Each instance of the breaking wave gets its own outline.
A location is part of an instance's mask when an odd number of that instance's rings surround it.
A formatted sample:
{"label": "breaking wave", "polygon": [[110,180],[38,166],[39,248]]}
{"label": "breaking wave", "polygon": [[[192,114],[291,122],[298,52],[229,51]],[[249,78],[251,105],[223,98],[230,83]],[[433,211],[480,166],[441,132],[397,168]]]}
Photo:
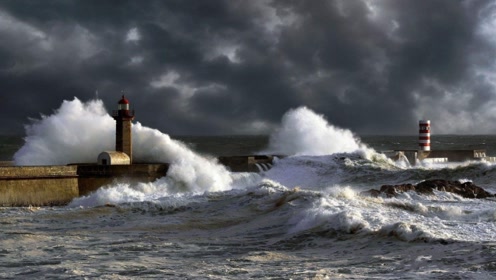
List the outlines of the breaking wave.
{"label": "breaking wave", "polygon": [[[92,100],[84,103],[75,97],[73,101],[64,101],[59,109],[49,116],[43,116],[38,120],[32,120],[32,123],[26,126],[26,133],[25,144],[14,156],[14,160],[17,165],[59,165],[71,163],[95,162],[99,153],[106,150],[113,150],[114,146],[115,120],[106,112],[102,100]],[[229,190],[233,181],[231,174],[225,167],[217,163],[215,159],[201,156],[192,151],[184,144],[157,130],[143,126],[138,122],[132,126],[133,140],[133,156],[136,161],[170,163],[166,185],[175,189],[195,192]]]}

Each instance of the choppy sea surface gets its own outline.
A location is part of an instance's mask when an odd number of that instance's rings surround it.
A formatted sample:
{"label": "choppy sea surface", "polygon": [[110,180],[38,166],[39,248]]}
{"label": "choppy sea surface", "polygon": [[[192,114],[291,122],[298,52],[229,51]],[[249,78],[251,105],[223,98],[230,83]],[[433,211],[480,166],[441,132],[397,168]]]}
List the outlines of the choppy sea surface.
{"label": "choppy sea surface", "polygon": [[[496,165],[488,162],[466,162],[409,166],[403,162],[394,162],[383,155],[381,151],[416,148],[416,136],[355,136],[347,130],[335,128],[320,116],[304,108],[288,112],[283,118],[280,128],[269,136],[170,137],[158,131],[134,124],[134,150],[145,149],[154,151],[136,156],[172,162],[170,175],[148,184],[115,183],[87,196],[76,199],[64,207],[0,208],[0,278],[5,279],[352,279],[496,279],[496,201],[492,199],[466,199],[454,194],[439,191],[430,196],[407,192],[394,198],[361,196],[360,192],[386,184],[417,183],[427,179],[438,179],[471,181],[491,192],[496,193]],[[34,128],[51,124],[49,117],[65,120],[63,105],[59,111],[32,124],[32,128],[14,156],[16,163],[44,164],[42,151],[61,138],[39,132]],[[271,153],[289,155],[278,159],[270,170],[258,173],[232,173],[215,162],[214,156],[262,153]],[[496,135],[468,136],[433,136],[432,149],[488,149],[487,155],[495,155]],[[69,162],[80,160],[83,155],[71,151],[70,143],[55,143]],[[64,106],[86,106],[105,123],[108,116],[89,105],[70,101]],[[313,123],[308,127],[298,122],[302,118]],[[52,158],[48,164],[62,162],[60,158]],[[86,143],[100,149],[90,138]],[[1,156],[8,158],[13,155],[6,152]],[[4,140],[0,145],[13,145]]]}

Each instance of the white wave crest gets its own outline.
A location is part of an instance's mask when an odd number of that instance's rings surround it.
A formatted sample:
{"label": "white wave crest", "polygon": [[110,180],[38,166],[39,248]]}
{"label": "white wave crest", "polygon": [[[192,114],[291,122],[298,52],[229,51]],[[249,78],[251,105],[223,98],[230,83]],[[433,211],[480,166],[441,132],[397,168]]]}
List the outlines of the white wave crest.
{"label": "white wave crest", "polygon": [[301,107],[288,111],[282,118],[281,126],[270,136],[268,151],[275,154],[294,155],[322,155],[331,154],[339,152],[353,152],[360,149],[362,145],[356,136],[349,130],[339,128],[329,124],[322,115],[319,115],[306,107]]}
{"label": "white wave crest", "polygon": [[25,143],[14,155],[14,160],[16,165],[60,165],[78,162],[95,162],[98,155],[101,151],[112,149],[114,140],[114,131],[115,122],[107,113],[101,100],[94,100],[84,103],[76,98],[72,101],[64,101],[59,109],[55,110],[54,114],[48,116],[42,115],[40,120],[31,120],[31,124],[25,126],[26,134]]}

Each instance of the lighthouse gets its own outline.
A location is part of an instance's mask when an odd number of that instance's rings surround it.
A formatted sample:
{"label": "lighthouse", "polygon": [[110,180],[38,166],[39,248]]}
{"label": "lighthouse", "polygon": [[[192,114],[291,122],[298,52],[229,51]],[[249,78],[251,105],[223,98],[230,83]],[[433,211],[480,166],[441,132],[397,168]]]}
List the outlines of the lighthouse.
{"label": "lighthouse", "polygon": [[130,110],[130,104],[123,94],[118,103],[118,110],[114,110],[112,115],[116,122],[116,142],[115,151],[122,152],[128,155],[131,163],[132,163],[132,130],[131,132],[132,121],[134,118],[134,110]]}
{"label": "lighthouse", "polygon": [[420,120],[419,123],[419,150],[422,151],[430,151],[430,132],[431,134],[430,120]]}

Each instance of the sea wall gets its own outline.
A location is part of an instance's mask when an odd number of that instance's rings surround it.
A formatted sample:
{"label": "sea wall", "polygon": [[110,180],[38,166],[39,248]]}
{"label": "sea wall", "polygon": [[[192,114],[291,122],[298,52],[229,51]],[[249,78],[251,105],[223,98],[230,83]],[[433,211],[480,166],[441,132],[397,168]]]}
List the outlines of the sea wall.
{"label": "sea wall", "polygon": [[77,170],[79,191],[79,195],[82,196],[87,195],[103,186],[120,182],[134,183],[141,182],[151,182],[159,178],[166,176],[169,165],[167,164],[143,164],[121,165],[106,165],[84,164],[77,164]]}
{"label": "sea wall", "polygon": [[4,166],[0,167],[0,206],[4,207],[11,206],[40,206],[63,205],[68,203],[73,199],[82,195],[86,195],[106,185],[120,181],[125,182],[150,182],[166,175],[168,168],[168,164],[147,164],[117,165],[75,164],[67,166]]}
{"label": "sea wall", "polygon": [[[0,166],[0,206],[37,206],[64,205],[77,197],[87,195],[101,188],[114,183],[123,182],[129,183],[150,182],[167,175],[169,165],[164,163],[146,163],[142,164],[120,165],[74,164],[66,166]],[[267,170],[271,168],[274,156],[257,155],[253,156],[236,156],[219,158],[219,162],[225,165],[233,172],[258,172]]]}
{"label": "sea wall", "polygon": [[461,162],[469,160],[473,160],[480,159],[486,157],[486,150],[477,150],[443,150],[421,151],[419,153],[419,159],[430,158],[447,158],[451,162]]}
{"label": "sea wall", "polygon": [[79,196],[77,170],[76,166],[5,166],[0,168],[0,206],[34,206],[63,205],[68,203],[75,197]]}
{"label": "sea wall", "polygon": [[476,149],[472,150],[434,150],[430,151],[412,150],[395,150],[393,155],[390,155],[390,158],[397,160],[402,157],[406,157],[411,165],[415,165],[419,161],[431,159],[445,159],[449,162],[459,162],[479,160],[483,160],[491,162],[495,162],[496,158],[486,156],[486,150],[482,149]]}

